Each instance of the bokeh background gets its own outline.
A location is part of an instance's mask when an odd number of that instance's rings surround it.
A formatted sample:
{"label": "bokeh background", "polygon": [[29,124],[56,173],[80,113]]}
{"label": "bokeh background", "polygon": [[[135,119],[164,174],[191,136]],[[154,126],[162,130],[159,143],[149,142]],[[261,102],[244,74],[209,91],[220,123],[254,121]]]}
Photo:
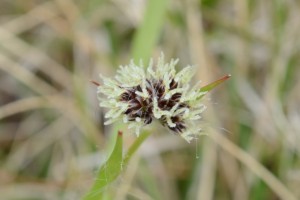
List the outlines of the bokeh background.
{"label": "bokeh background", "polygon": [[[99,108],[95,87],[89,80],[99,80],[99,73],[111,77],[119,65],[127,64],[131,58],[143,58],[146,62],[149,57],[157,58],[163,51],[166,59],[180,58],[178,69],[189,64],[197,67],[195,81],[202,80],[204,85],[230,72],[232,78],[220,86],[204,99],[207,109],[202,120],[204,135],[190,144],[167,132],[153,130],[153,135],[147,140],[116,182],[106,189],[113,199],[149,199],[174,200],[209,199],[230,200],[295,199],[300,198],[300,53],[300,2],[296,0],[276,1],[260,0],[176,0],[172,1],[152,0],[85,0],[0,0],[0,199],[9,200],[80,199],[93,183],[96,171],[105,160],[111,149],[117,127],[103,127],[103,110]],[[124,127],[125,150],[136,137]]]}

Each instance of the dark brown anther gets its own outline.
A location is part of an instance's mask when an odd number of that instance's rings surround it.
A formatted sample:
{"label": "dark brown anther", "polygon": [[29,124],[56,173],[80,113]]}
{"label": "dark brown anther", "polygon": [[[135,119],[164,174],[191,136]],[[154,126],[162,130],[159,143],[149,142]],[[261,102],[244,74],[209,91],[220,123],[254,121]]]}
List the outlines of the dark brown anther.
{"label": "dark brown anther", "polygon": [[177,93],[173,94],[170,100],[177,102],[179,102],[180,99],[182,95],[181,93]]}
{"label": "dark brown anther", "polygon": [[178,84],[173,78],[169,86],[171,88],[169,89],[173,89],[177,88]]}
{"label": "dark brown anther", "polygon": [[[158,102],[158,107],[162,110],[168,110],[172,109],[175,105],[179,103],[181,98],[182,94],[178,92],[172,95],[169,99],[165,99],[165,88],[164,84],[162,80],[152,80],[146,79],[146,87],[149,97],[145,98],[138,95],[134,92],[142,92],[142,88],[141,85],[136,86],[125,89],[127,90],[122,94],[120,96],[120,100],[129,104],[128,109],[124,113],[128,118],[129,121],[135,121],[137,117],[141,118],[145,124],[150,124],[154,118],[153,113],[153,99],[156,98]],[[171,118],[172,122],[177,125],[175,127],[171,127],[168,125],[166,116],[162,116],[160,120],[161,124],[168,127],[171,130],[179,134],[186,128],[185,124],[182,118],[183,113],[178,114],[178,115]],[[178,88],[178,84],[173,78],[169,86],[169,90],[173,90]],[[181,108],[188,107],[187,103],[180,103],[177,109]]]}
{"label": "dark brown anther", "polygon": [[152,117],[148,116],[147,116],[144,121],[145,124],[150,124],[152,121]]}

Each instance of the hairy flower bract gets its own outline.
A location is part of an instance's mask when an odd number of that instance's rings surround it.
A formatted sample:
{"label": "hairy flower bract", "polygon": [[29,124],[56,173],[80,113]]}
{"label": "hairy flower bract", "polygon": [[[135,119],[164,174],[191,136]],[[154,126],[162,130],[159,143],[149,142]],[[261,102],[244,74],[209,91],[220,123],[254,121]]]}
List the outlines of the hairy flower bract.
{"label": "hairy flower bract", "polygon": [[166,127],[174,133],[181,136],[189,142],[193,139],[195,135],[199,133],[200,129],[197,121],[201,118],[200,114],[204,111],[205,107],[200,99],[204,94],[200,89],[199,83],[192,87],[189,84],[194,74],[193,67],[187,66],[177,73],[175,67],[178,61],[173,59],[169,62],[164,62],[164,56],[162,53],[156,64],[151,59],[147,68],[143,67],[142,61],[138,66],[132,60],[128,66],[120,66],[114,79],[112,79],[101,76],[103,83],[98,88],[98,97],[100,101],[100,106],[109,109],[105,116],[107,120],[104,124],[110,124],[122,118],[124,123],[128,123],[128,128],[134,128],[137,136],[138,136],[142,127],[146,125],[151,124],[153,120],[158,120],[162,125]]}

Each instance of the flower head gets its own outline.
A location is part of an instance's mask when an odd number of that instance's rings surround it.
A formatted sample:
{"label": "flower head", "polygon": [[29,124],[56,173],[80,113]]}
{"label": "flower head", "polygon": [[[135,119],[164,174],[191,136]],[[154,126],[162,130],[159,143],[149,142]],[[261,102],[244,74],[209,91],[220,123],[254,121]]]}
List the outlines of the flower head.
{"label": "flower head", "polygon": [[161,124],[169,129],[174,133],[179,135],[189,142],[192,140],[194,135],[199,133],[200,129],[196,122],[201,118],[200,114],[204,111],[205,107],[200,100],[204,93],[200,91],[199,83],[190,89],[189,83],[194,73],[193,68],[189,65],[177,73],[174,66],[178,63],[178,59],[172,60],[168,63],[164,63],[164,56],[163,53],[154,67],[153,60],[151,60],[146,70],[141,62],[138,67],[132,60],[128,66],[120,66],[115,79],[111,79],[101,76],[103,83],[98,88],[98,97],[100,101],[100,106],[110,109],[104,116],[108,119],[104,124],[106,125],[122,119],[124,123],[128,123],[128,128],[134,128],[138,136],[142,127],[149,124],[154,120],[158,120]]}

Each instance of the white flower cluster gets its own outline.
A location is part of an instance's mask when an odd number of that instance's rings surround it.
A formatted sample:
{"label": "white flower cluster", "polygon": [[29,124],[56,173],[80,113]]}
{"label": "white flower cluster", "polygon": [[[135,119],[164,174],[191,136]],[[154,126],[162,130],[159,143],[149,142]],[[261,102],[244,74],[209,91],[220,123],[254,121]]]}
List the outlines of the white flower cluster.
{"label": "white flower cluster", "polygon": [[189,65],[176,74],[175,66],[178,62],[178,59],[172,60],[168,63],[164,63],[164,56],[162,53],[155,67],[152,59],[148,67],[144,69],[142,61],[138,66],[132,60],[128,66],[120,66],[114,79],[106,78],[101,76],[103,83],[98,88],[98,95],[100,106],[110,109],[105,115],[106,120],[105,125],[110,124],[122,118],[124,123],[128,123],[128,128],[134,128],[137,136],[138,136],[142,127],[150,123],[155,119],[159,121],[162,125],[166,126],[176,134],[180,135],[189,142],[193,139],[195,134],[199,134],[200,129],[197,122],[201,117],[200,114],[207,108],[202,103],[201,98],[204,94],[200,89],[199,83],[190,89],[189,83],[194,73],[193,68]]}

